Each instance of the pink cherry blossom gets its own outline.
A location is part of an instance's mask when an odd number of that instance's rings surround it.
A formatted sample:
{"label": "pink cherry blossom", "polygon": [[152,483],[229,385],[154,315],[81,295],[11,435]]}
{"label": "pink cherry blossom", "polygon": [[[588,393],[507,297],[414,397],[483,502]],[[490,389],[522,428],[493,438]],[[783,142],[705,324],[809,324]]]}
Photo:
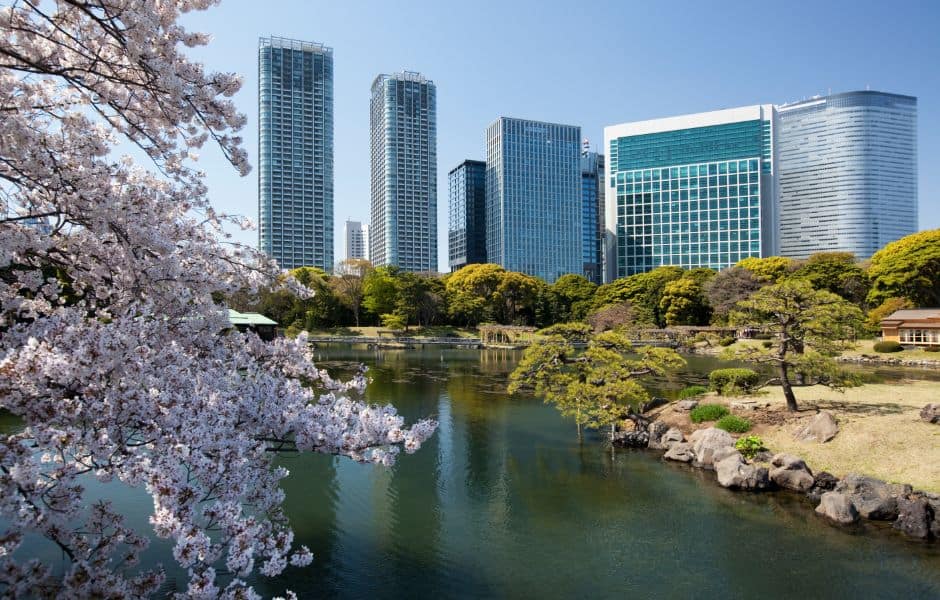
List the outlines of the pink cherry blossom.
{"label": "pink cherry blossom", "polygon": [[[403,448],[413,453],[432,435],[437,424],[428,419],[407,426],[392,406],[368,406],[360,400],[368,378],[364,371],[347,381],[336,381],[315,366],[305,336],[264,343],[253,334],[230,331],[225,312],[212,298],[277,282],[299,294],[310,293],[255,250],[227,241],[224,226],[252,227],[245,218],[218,214],[209,204],[202,174],[193,165],[200,150],[218,148],[242,175],[250,171],[238,132],[245,122],[230,99],[242,83],[236,74],[210,72],[185,56],[185,49],[208,43],[207,35],[185,31],[177,22],[182,13],[211,7],[213,0],[58,0],[54,2],[14,2],[0,8],[0,407],[22,418],[23,430],[0,437],[0,518],[9,525],[0,534],[0,595],[52,597],[145,597],[163,584],[163,572],[134,569],[150,535],[173,540],[173,557],[190,575],[181,598],[258,597],[245,583],[250,574],[277,575],[289,566],[304,567],[314,558],[306,547],[296,548],[282,508],[284,495],[278,482],[289,474],[271,463],[279,452],[321,452],[390,466]],[[84,486],[92,480],[143,488],[152,497],[151,531],[133,531],[109,502],[88,503]],[[13,555],[27,533],[43,536],[67,557],[67,567],[51,567]],[[134,143],[148,160],[144,165],[118,153],[119,143]]]}

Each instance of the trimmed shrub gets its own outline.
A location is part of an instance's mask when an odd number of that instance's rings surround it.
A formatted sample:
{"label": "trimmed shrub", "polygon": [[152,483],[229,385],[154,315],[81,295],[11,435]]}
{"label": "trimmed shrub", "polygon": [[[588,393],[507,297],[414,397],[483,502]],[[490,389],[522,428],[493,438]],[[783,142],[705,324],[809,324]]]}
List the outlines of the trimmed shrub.
{"label": "trimmed shrub", "polygon": [[743,433],[747,431],[751,428],[751,421],[735,415],[729,414],[719,419],[715,425],[716,428],[725,430],[731,433]]}
{"label": "trimmed shrub", "polygon": [[693,423],[699,423],[707,421],[714,421],[719,419],[731,413],[725,406],[718,404],[700,404],[690,411],[690,418]]}
{"label": "trimmed shrub", "polygon": [[899,342],[893,341],[881,341],[877,342],[873,345],[873,349],[877,352],[882,353],[888,353],[899,352],[903,350],[903,348]]}
{"label": "trimmed shrub", "polygon": [[723,347],[726,347],[731,345],[735,343],[735,338],[730,336],[726,336],[728,337],[724,337],[719,340],[719,345]]}
{"label": "trimmed shrub", "polygon": [[773,342],[768,340],[766,340],[762,342],[762,346],[767,349],[771,348],[773,346]]}
{"label": "trimmed shrub", "polygon": [[922,349],[926,352],[940,352],[940,346],[926,346]]}
{"label": "trimmed shrub", "polygon": [[694,397],[702,395],[708,392],[708,388],[704,386],[698,385],[693,385],[687,387],[683,389],[679,392],[678,397],[680,400]]}
{"label": "trimmed shrub", "polygon": [[720,395],[734,395],[742,393],[749,393],[757,386],[759,379],[759,374],[751,369],[743,368],[730,368],[726,369],[719,369],[712,371],[709,375],[709,381],[711,389],[715,390]]}
{"label": "trimmed shrub", "polygon": [[756,435],[752,435],[748,436],[743,436],[736,441],[735,447],[745,458],[750,459],[754,458],[758,453],[766,449],[763,445],[762,439]]}

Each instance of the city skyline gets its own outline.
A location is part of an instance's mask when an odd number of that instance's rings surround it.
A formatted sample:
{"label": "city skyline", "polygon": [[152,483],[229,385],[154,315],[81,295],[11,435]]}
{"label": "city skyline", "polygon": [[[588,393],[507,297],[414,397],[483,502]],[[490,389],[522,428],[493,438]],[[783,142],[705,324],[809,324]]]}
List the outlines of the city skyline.
{"label": "city skyline", "polygon": [[[249,118],[244,134],[251,163],[258,167],[254,116],[258,111],[251,91],[257,84],[243,47],[246,38],[269,34],[321,41],[336,52],[336,197],[345,199],[334,207],[351,218],[368,222],[368,177],[363,177],[368,158],[368,85],[376,73],[408,69],[429,73],[440,88],[439,111],[438,189],[445,189],[447,172],[465,158],[483,158],[484,126],[499,114],[522,115],[534,119],[580,125],[593,150],[602,152],[602,127],[614,123],[721,109],[757,102],[780,104],[820,94],[872,89],[919,97],[918,153],[921,166],[931,164],[940,152],[937,136],[940,123],[935,109],[940,91],[937,75],[909,58],[934,54],[940,47],[935,37],[917,34],[917,29],[939,13],[934,6],[914,5],[907,11],[841,11],[833,7],[822,7],[823,12],[841,15],[826,33],[838,43],[808,34],[806,43],[776,58],[773,69],[766,69],[766,60],[755,57],[736,57],[736,77],[722,77],[717,62],[728,45],[712,35],[694,39],[681,53],[654,39],[657,33],[679,34],[697,24],[706,26],[716,18],[690,5],[680,12],[648,6],[651,26],[630,42],[601,35],[614,29],[618,14],[631,12],[631,8],[612,5],[592,7],[573,18],[573,25],[597,27],[597,32],[584,40],[584,51],[596,56],[595,65],[571,70],[566,65],[584,63],[553,51],[538,59],[560,27],[560,4],[543,7],[545,27],[532,33],[524,42],[508,35],[513,18],[532,12],[534,4],[511,5],[489,36],[492,48],[473,46],[472,28],[482,26],[482,18],[462,8],[458,19],[442,18],[440,6],[409,7],[398,14],[378,3],[370,7],[378,19],[415,27],[435,23],[427,38],[403,45],[372,22],[363,24],[364,31],[352,31],[350,9],[338,6],[294,7],[298,14],[318,10],[316,28],[265,13],[246,20],[244,3],[230,1],[191,20],[190,27],[213,32],[216,41],[195,53],[211,67],[243,73],[246,83],[234,102]],[[248,186],[224,168],[214,168],[221,160],[207,153],[202,159],[213,201],[227,212],[252,216],[258,199],[245,193]],[[615,76],[604,80],[611,92],[584,102],[583,90],[617,63],[616,57],[643,43],[648,42],[653,61],[629,77]],[[940,226],[937,196],[940,191],[940,177],[923,167],[918,171],[919,230]],[[770,46],[783,41],[799,19],[786,15],[758,37],[743,26],[741,43],[748,40]],[[874,49],[863,31],[877,23],[882,33],[904,32],[892,46]],[[544,77],[552,60],[561,60],[573,85],[558,87]],[[494,71],[481,67],[480,56],[512,55]],[[447,212],[438,193],[438,231],[447,231]],[[437,265],[444,271],[447,263],[447,246],[439,236]],[[251,244],[257,233],[233,231],[235,239]],[[640,75],[649,83],[637,89],[629,80]],[[217,22],[232,20],[232,26],[220,29]],[[695,85],[695,94],[681,92],[687,85]],[[678,17],[669,23],[660,18],[667,14]],[[805,22],[809,34],[819,25]],[[757,17],[744,16],[742,25]],[[696,56],[693,62],[680,55]]]}

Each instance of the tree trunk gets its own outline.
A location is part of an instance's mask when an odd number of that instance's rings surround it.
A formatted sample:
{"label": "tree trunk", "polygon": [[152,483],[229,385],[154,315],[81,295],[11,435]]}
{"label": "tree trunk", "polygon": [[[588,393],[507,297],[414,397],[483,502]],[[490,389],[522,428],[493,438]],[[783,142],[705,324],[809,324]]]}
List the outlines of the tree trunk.
{"label": "tree trunk", "polygon": [[789,367],[786,362],[780,362],[780,372],[781,376],[780,379],[787,405],[787,409],[792,412],[795,412],[798,408],[794,393],[788,375],[788,369]]}

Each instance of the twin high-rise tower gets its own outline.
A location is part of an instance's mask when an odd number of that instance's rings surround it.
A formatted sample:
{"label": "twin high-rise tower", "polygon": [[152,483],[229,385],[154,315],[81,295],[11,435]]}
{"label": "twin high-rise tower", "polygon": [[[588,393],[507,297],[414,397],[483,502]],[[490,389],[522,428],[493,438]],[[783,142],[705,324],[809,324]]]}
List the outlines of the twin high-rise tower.
{"label": "twin high-rise tower", "polygon": [[405,71],[390,75],[381,74],[373,81],[370,111],[371,155],[371,206],[370,255],[374,265],[395,265],[407,271],[437,271],[437,165],[436,142],[436,86],[419,73]]}
{"label": "twin high-rise tower", "polygon": [[[310,265],[331,271],[334,263],[333,132],[333,50],[321,44],[268,36],[259,42],[259,248],[287,269]],[[436,87],[419,73],[404,72],[378,76],[373,83],[371,107],[372,224],[369,237],[370,255],[375,265],[393,264],[410,271],[435,271],[437,267],[437,228]]]}
{"label": "twin high-rise tower", "polygon": [[334,261],[333,230],[334,187],[333,173],[333,50],[320,44],[274,37],[259,40],[259,247],[283,268],[290,269],[303,266],[314,266],[331,271]]}

